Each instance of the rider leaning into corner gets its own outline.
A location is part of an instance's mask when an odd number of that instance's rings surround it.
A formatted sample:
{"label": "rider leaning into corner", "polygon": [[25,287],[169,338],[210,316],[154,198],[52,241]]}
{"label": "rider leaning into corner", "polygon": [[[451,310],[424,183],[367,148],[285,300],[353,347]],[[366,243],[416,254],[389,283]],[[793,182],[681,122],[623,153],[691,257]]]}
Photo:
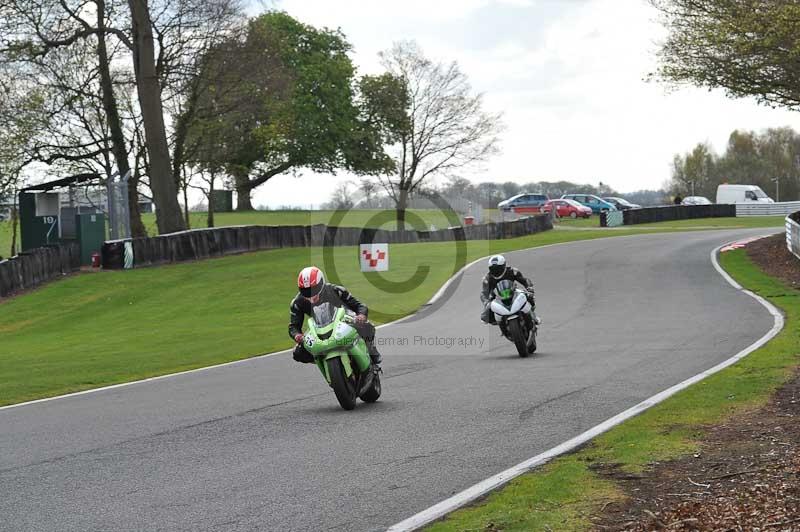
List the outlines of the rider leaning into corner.
{"label": "rider leaning into corner", "polygon": [[365,340],[372,362],[377,365],[381,363],[381,356],[374,344],[375,328],[367,319],[368,308],[351,294],[342,286],[326,283],[322,271],[316,267],[311,266],[305,268],[299,273],[298,280],[299,292],[290,304],[290,311],[289,336],[293,338],[297,344],[293,352],[294,361],[305,363],[314,363],[313,355],[304,348],[302,328],[305,316],[312,316],[314,306],[327,302],[336,307],[344,307],[356,313],[354,327],[360,336]]}
{"label": "rider leaning into corner", "polygon": [[485,276],[482,283],[481,300],[483,308],[481,315],[481,320],[485,323],[495,325],[497,324],[493,313],[490,308],[490,303],[493,298],[493,292],[498,283],[503,280],[515,281],[525,287],[528,300],[531,306],[532,317],[537,325],[542,322],[535,312],[535,298],[533,282],[522,274],[518,269],[508,266],[504,255],[493,255],[488,262],[488,272]]}

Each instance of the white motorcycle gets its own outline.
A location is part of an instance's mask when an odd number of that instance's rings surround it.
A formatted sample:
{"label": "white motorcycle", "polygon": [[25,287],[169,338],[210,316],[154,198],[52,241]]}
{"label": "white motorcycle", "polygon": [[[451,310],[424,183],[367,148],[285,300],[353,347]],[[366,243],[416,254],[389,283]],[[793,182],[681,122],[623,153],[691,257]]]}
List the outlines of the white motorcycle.
{"label": "white motorcycle", "polygon": [[490,303],[490,308],[503,335],[515,344],[520,357],[526,357],[536,351],[537,347],[536,337],[537,333],[537,325],[534,319],[532,309],[526,291],[516,288],[514,282],[510,280],[501,280],[494,289],[494,298]]}

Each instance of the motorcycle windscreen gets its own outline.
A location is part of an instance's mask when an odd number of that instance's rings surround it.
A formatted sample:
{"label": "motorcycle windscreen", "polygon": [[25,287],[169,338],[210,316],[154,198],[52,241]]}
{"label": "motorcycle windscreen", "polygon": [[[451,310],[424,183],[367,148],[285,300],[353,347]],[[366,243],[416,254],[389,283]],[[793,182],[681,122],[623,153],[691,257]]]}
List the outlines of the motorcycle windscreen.
{"label": "motorcycle windscreen", "polygon": [[325,302],[313,308],[313,315],[314,322],[318,328],[322,328],[328,326],[334,321],[336,313],[336,308],[328,302]]}
{"label": "motorcycle windscreen", "polygon": [[495,290],[498,297],[504,302],[509,301],[512,297],[514,293],[514,285],[513,281],[504,279],[497,283]]}

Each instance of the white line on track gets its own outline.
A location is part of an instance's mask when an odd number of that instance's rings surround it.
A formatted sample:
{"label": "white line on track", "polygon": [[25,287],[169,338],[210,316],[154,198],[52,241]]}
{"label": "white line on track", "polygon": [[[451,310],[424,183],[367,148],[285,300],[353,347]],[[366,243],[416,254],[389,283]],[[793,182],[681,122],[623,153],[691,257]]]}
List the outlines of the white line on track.
{"label": "white line on track", "polygon": [[416,530],[430,523],[502,486],[511,480],[540,466],[561,455],[573,450],[599,435],[629,419],[662,402],[676,393],[732,365],[762,346],[780,332],[784,325],[784,318],[781,311],[763,298],[745,289],[734,280],[718,263],[717,254],[728,243],[711,251],[711,262],[719,274],[733,287],[752,297],[768,310],[774,321],[772,328],[763,336],[755,342],[732,357],[711,368],[669,388],[657,394],[571,439],[561,444],[478,483],[423,511],[390,527],[387,532],[406,532]]}

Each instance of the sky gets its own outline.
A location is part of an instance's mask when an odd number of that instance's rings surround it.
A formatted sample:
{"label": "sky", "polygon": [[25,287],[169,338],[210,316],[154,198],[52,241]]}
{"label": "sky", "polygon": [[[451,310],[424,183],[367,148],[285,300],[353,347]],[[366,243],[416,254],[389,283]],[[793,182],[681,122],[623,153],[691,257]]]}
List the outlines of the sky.
{"label": "sky", "polygon": [[[673,155],[686,152],[699,142],[709,142],[721,153],[733,129],[759,130],[771,127],[789,126],[800,129],[796,113],[760,106],[750,99],[731,100],[721,91],[688,87],[675,90],[645,79],[657,66],[656,51],[666,32],[658,22],[658,13],[644,0],[394,0],[274,0],[270,5],[316,27],[339,28],[353,46],[352,59],[360,74],[381,73],[378,53],[400,40],[415,40],[430,59],[443,62],[456,61],[467,75],[475,91],[483,93],[486,111],[502,112],[505,129],[501,136],[501,153],[480,166],[461,173],[472,181],[568,181],[595,184],[602,182],[621,192],[658,188],[669,179]],[[342,173],[333,178],[300,171],[299,177],[278,176],[256,191],[253,204],[274,207],[285,205],[310,206],[326,202],[339,182],[358,179]],[[253,14],[264,8],[254,2]]]}

